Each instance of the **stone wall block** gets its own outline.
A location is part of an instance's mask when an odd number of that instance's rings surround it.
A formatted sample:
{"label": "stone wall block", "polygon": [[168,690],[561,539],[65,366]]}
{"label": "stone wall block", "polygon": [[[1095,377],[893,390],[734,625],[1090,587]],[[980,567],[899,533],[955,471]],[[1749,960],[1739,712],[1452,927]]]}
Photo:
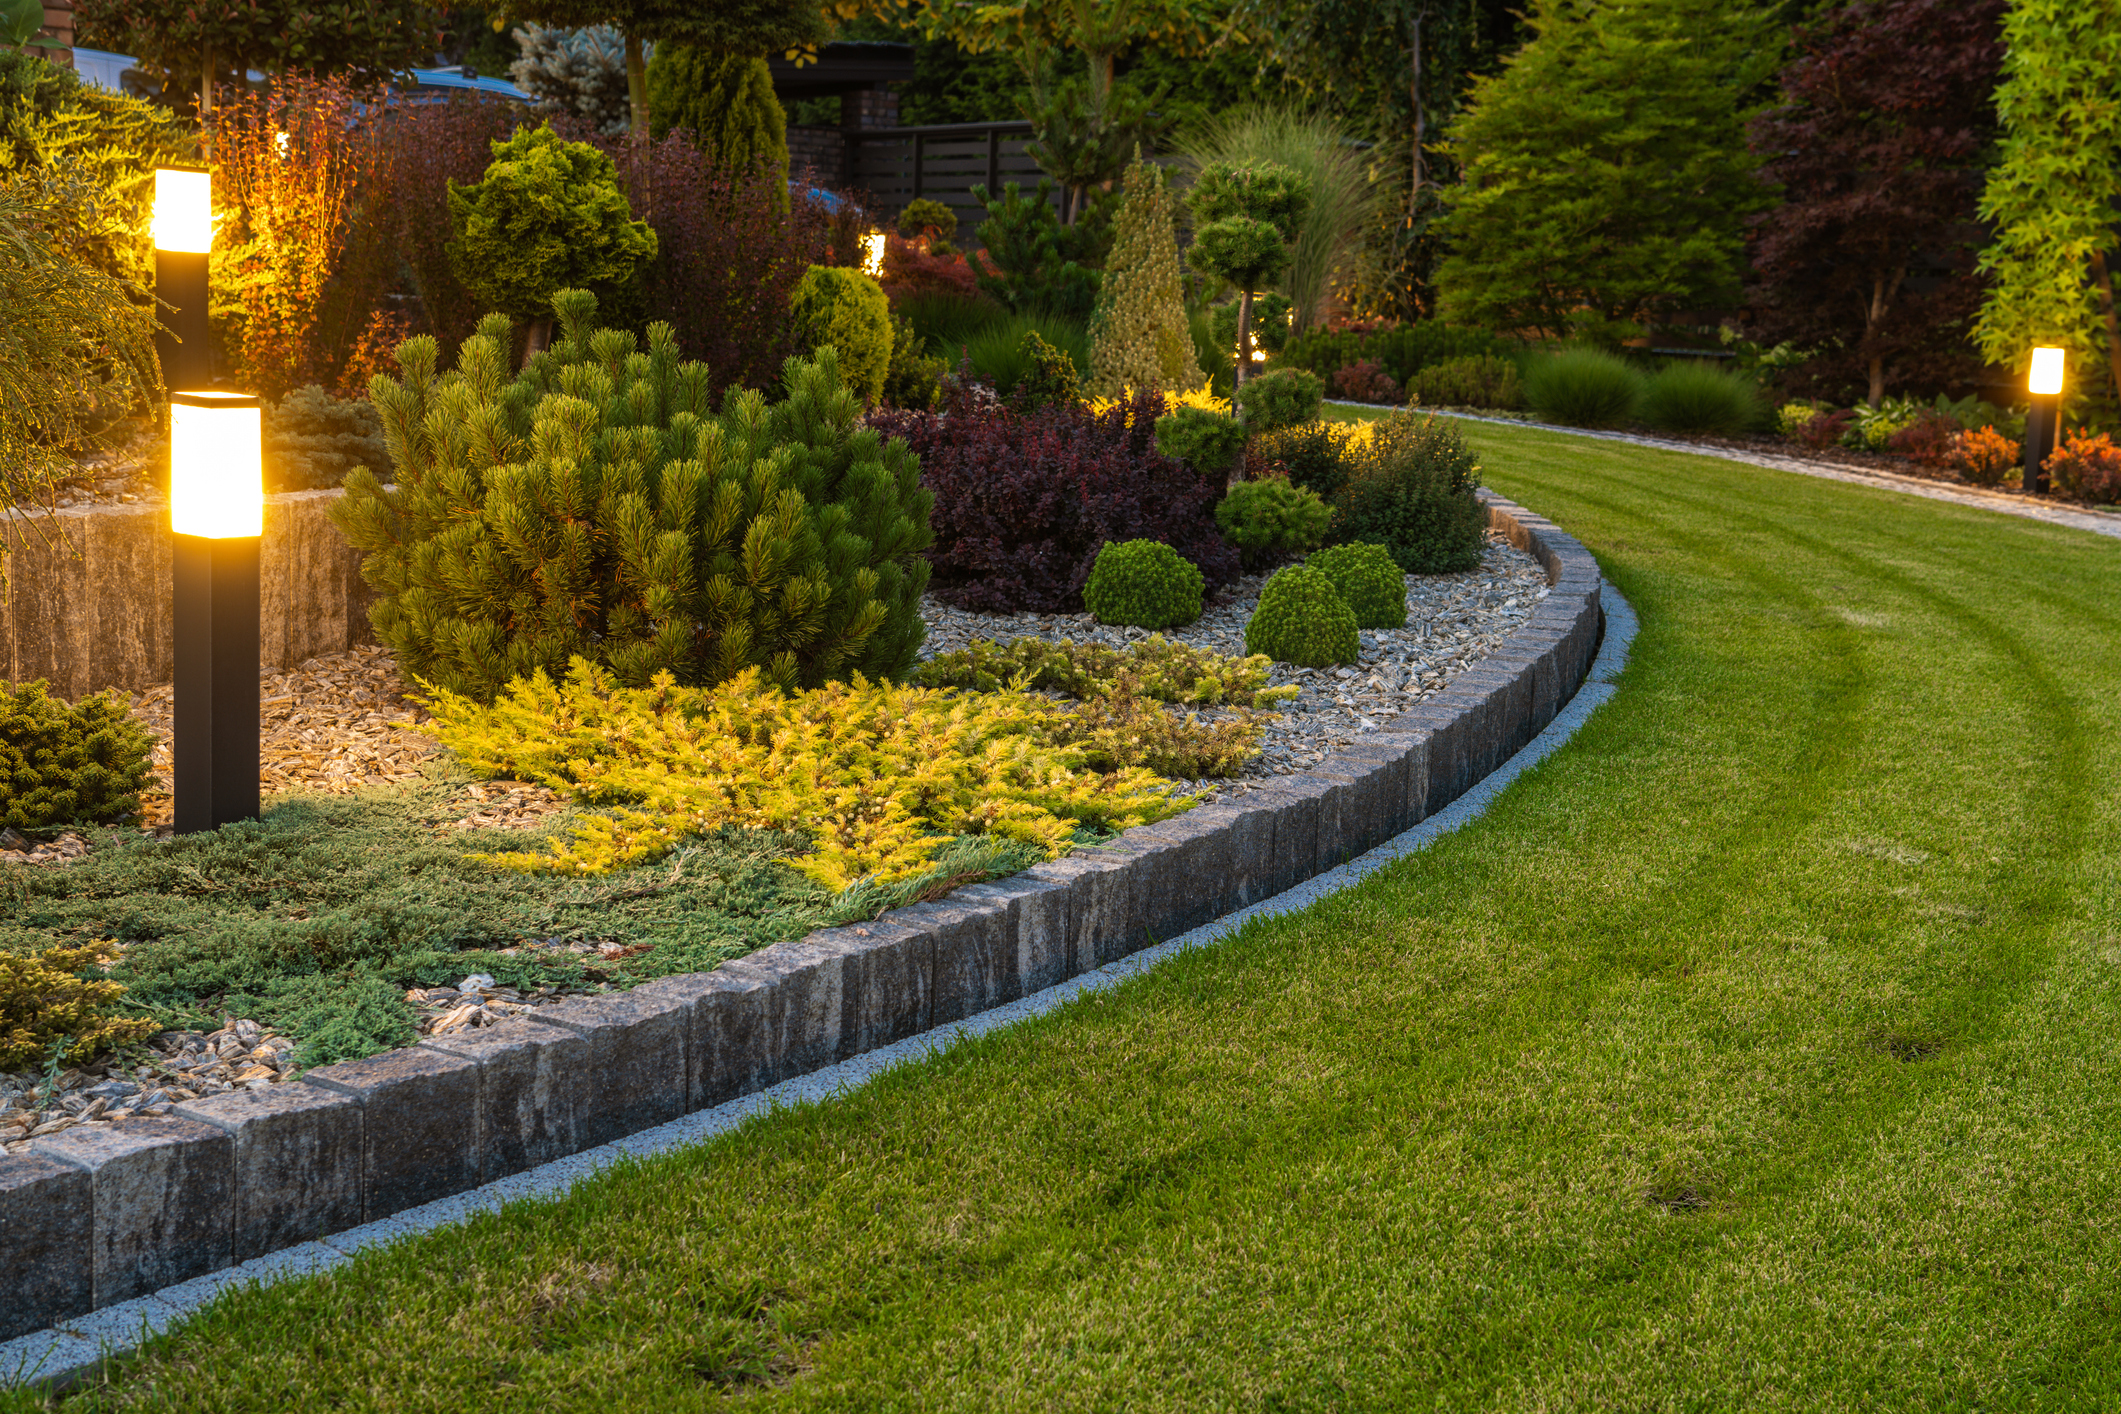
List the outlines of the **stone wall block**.
{"label": "stone wall block", "polygon": [[1008,916],[1004,926],[1015,947],[1019,996],[1029,996],[1058,984],[1070,977],[1069,889],[1058,884],[1020,876],[961,888],[954,897],[1004,908]]}
{"label": "stone wall block", "polygon": [[354,1098],[362,1107],[362,1217],[371,1221],[473,1188],[479,1184],[482,1167],[478,1141],[479,1066],[475,1060],[423,1048],[409,1048],[310,1070],[302,1082]]}
{"label": "stone wall block", "polygon": [[769,1048],[773,1033],[771,1011],[776,995],[770,979],[744,960],[725,962],[713,971],[657,979],[636,990],[684,998],[689,1004],[686,1057],[688,1111],[705,1109],[758,1091],[773,1083],[780,1057]]}
{"label": "stone wall block", "polygon": [[186,1119],[140,1117],[120,1122],[84,1125],[32,1141],[32,1153],[88,1173],[91,1185],[92,1228],[84,1235],[92,1256],[95,1307],[100,1309],[227,1266],[232,1262],[232,1140],[218,1129]]}
{"label": "stone wall block", "polygon": [[477,1062],[479,1069],[478,1123],[481,1182],[489,1182],[574,1153],[587,1146],[584,1135],[592,1103],[592,1047],[578,1032],[525,1016],[490,1027],[427,1040],[422,1047]]}
{"label": "stone wall block", "polygon": [[179,1105],[175,1113],[227,1133],[233,1144],[233,1254],[238,1262],[359,1224],[362,1219],[361,1166],[364,1121],[361,1106],[350,1097],[311,1086],[279,1084],[255,1090],[242,1089]]}
{"label": "stone wall block", "polygon": [[767,1047],[778,1059],[768,1084],[821,1069],[840,1060],[846,996],[846,955],[840,948],[808,938],[779,942],[742,960],[766,981],[772,999],[766,1010]]}
{"label": "stone wall block", "polygon": [[29,1153],[0,1156],[0,1342],[94,1310],[92,1243],[84,1239],[92,1230],[92,1177],[85,1169]]}
{"label": "stone wall block", "polygon": [[110,684],[136,689],[170,680],[173,673],[173,545],[165,515],[148,517],[126,507],[98,507],[84,512],[80,519],[85,559],[87,601],[75,609],[82,616],[87,660],[83,665],[92,689]]}
{"label": "stone wall block", "polygon": [[952,896],[948,899],[928,902],[895,911],[894,919],[926,936],[930,969],[926,990],[930,1016],[926,1024],[905,1032],[909,1036],[931,1025],[942,1025],[1017,999],[1022,994],[1017,945],[1009,903]]}
{"label": "stone wall block", "polygon": [[1027,879],[1062,889],[1067,893],[1066,914],[1069,934],[1067,976],[1081,975],[1105,964],[1101,952],[1125,933],[1131,904],[1126,866],[1130,857],[1101,849],[1079,852],[1062,859],[1042,863],[1025,872]]}
{"label": "stone wall block", "polygon": [[89,535],[80,515],[65,513],[51,521],[18,515],[4,519],[8,539],[7,592],[12,608],[12,681],[47,680],[53,693],[71,700],[96,690],[90,671],[92,583],[84,553]]}
{"label": "stone wall block", "polygon": [[638,990],[584,997],[537,1009],[538,1022],[574,1032],[589,1044],[586,1065],[592,1083],[579,1135],[582,1147],[592,1147],[678,1118],[688,1111],[689,1087],[686,1047],[693,1003],[688,997]]}
{"label": "stone wall block", "polygon": [[1231,842],[1226,827],[1232,812],[1228,806],[1207,805],[1172,818],[1127,832],[1128,838],[1148,845],[1138,865],[1137,890],[1143,901],[1144,933],[1162,941],[1204,924],[1226,912]]}
{"label": "stone wall block", "polygon": [[899,909],[882,920],[869,920],[811,934],[808,940],[840,954],[842,982],[841,1021],[837,1055],[844,1059],[920,1033],[945,1018],[936,1015],[936,931],[926,920],[908,915],[915,910]]}

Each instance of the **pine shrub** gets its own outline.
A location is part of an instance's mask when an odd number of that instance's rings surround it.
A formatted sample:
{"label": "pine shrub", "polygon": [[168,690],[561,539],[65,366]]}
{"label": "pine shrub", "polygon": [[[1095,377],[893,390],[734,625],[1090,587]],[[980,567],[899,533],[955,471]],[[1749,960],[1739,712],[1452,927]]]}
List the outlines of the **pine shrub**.
{"label": "pine shrub", "polygon": [[1156,629],[1182,626],[1199,619],[1205,582],[1200,570],[1167,545],[1153,540],[1140,539],[1104,545],[1097,556],[1083,590],[1085,609],[1102,624]]}
{"label": "pine shrub", "polygon": [[62,1063],[79,1065],[105,1049],[154,1034],[162,1028],[153,1018],[113,1016],[111,1009],[127,989],[120,983],[79,975],[99,965],[95,946],[51,946],[27,956],[0,950],[0,1071],[29,1069],[63,1044]]}
{"label": "pine shrub", "polygon": [[1486,514],[1476,495],[1478,467],[1459,433],[1444,419],[1402,411],[1373,424],[1368,441],[1350,446],[1353,473],[1334,500],[1336,515],[1331,538],[1340,543],[1364,541],[1382,544],[1405,572],[1427,574],[1454,572],[1477,567],[1485,545]]}
{"label": "pine shrub", "polygon": [[1298,666],[1317,668],[1357,662],[1360,654],[1359,626],[1353,611],[1323,572],[1301,565],[1282,568],[1263,587],[1255,613],[1245,628],[1246,651]]}
{"label": "pine shrub", "polygon": [[1428,406],[1454,406],[1513,410],[1523,406],[1524,393],[1517,367],[1512,361],[1489,354],[1450,359],[1418,371],[1410,390],[1416,403]]}
{"label": "pine shrub", "polygon": [[1314,375],[1301,369],[1283,368],[1254,377],[1236,390],[1235,398],[1242,409],[1245,428],[1250,433],[1267,432],[1317,421],[1323,402],[1323,383]]}
{"label": "pine shrub", "polygon": [[263,449],[266,485],[269,491],[282,492],[338,487],[355,467],[387,468],[391,454],[375,407],[366,398],[343,399],[332,396],[320,386],[312,385],[294,390],[265,412]]}
{"label": "pine shrub", "polygon": [[1293,484],[1282,476],[1237,482],[1216,506],[1215,518],[1225,537],[1241,551],[1247,569],[1257,569],[1288,555],[1308,552],[1323,544],[1333,511],[1318,494]]}
{"label": "pine shrub", "polygon": [[1356,542],[1330,547],[1310,556],[1305,564],[1326,576],[1354,613],[1360,629],[1403,628],[1407,617],[1405,576],[1384,546],[1366,542]]}
{"label": "pine shrub", "polygon": [[12,686],[0,684],[0,826],[32,831],[74,822],[108,822],[139,810],[139,791],[147,784],[152,740],[116,694],[97,694],[72,705],[48,695],[46,682],[41,680]]}
{"label": "pine shrub", "polygon": [[904,317],[895,313],[891,317],[893,335],[891,357],[881,401],[888,406],[921,409],[932,408],[940,394],[940,381],[947,368],[944,360],[927,355],[924,341]]}
{"label": "pine shrub", "polygon": [[1696,360],[1674,361],[1650,376],[1642,386],[1638,410],[1643,421],[1660,430],[1679,433],[1703,433],[1737,437],[1765,421],[1765,409],[1757,387],[1745,377]]}
{"label": "pine shrub", "polygon": [[508,322],[492,315],[460,349],[456,371],[438,376],[433,339],[413,338],[398,351],[403,381],[379,375],[371,386],[397,468],[391,492],[371,470],[353,473],[332,519],[366,557],[362,572],[379,596],[370,617],[410,677],[485,702],[512,680],[586,657],[636,685],[665,670],[687,685],[722,681],[753,665],[780,687],[815,686],[859,671],[875,679],[904,675],[924,632],[918,606],[928,575],[930,493],[919,488],[919,463],[903,444],[860,426],[860,404],[842,382],[833,352],[786,364],[782,401],[732,387],[712,411],[707,367],[681,361],[669,325],[651,324],[645,353],[630,333],[596,327],[594,296],[570,290],[555,300],[563,337],[510,379]]}
{"label": "pine shrub", "polygon": [[1244,453],[1247,429],[1236,419],[1192,406],[1183,406],[1155,420],[1156,447],[1164,455],[1186,463],[1205,475],[1224,477]]}
{"label": "pine shrub", "polygon": [[934,493],[934,593],[948,604],[981,612],[1080,612],[1082,586],[1105,542],[1148,538],[1166,543],[1201,570],[1210,589],[1230,583],[1240,574],[1238,553],[1222,539],[1211,514],[1222,483],[1156,452],[1153,427],[1164,402],[1149,391],[1102,412],[1059,404],[1027,414],[992,404],[978,385],[952,380],[936,413],[884,409],[870,415],[869,425],[886,436],[903,438],[919,457],[922,484]]}
{"label": "pine shrub", "polygon": [[1007,183],[1001,196],[992,196],[984,185],[973,186],[972,194],[989,212],[975,231],[981,249],[967,257],[981,292],[1017,313],[1042,311],[1086,322],[1093,312],[1101,280],[1100,270],[1111,234],[1110,222],[1084,218],[1063,226],[1054,205],[1055,187],[1050,177],[1041,177],[1035,195],[1025,196],[1016,182]]}
{"label": "pine shrub", "polygon": [[1277,475],[1330,501],[1347,482],[1351,465],[1350,427],[1322,422],[1313,422],[1259,434],[1251,439],[1247,447],[1248,477],[1256,480]]}
{"label": "pine shrub", "polygon": [[813,353],[828,346],[838,350],[839,365],[849,389],[866,404],[873,405],[881,399],[891,363],[893,332],[889,303],[877,281],[857,270],[841,267],[812,266],[796,289],[792,303],[793,319],[804,347]]}
{"label": "pine shrub", "polygon": [[702,160],[710,167],[729,172],[765,168],[778,184],[781,208],[787,208],[786,182],[789,169],[786,114],[776,96],[765,58],[723,53],[711,48],[676,42],[658,43],[645,73],[651,133],[658,140],[674,129],[689,132]]}
{"label": "pine shrub", "polygon": [[959,222],[954,210],[944,203],[926,198],[916,198],[900,212],[897,223],[899,236],[908,241],[925,241],[928,253],[947,254],[947,245],[955,236]]}
{"label": "pine shrub", "polygon": [[1137,161],[1127,168],[1123,181],[1123,201],[1116,221],[1115,238],[1091,323],[1091,392],[1105,397],[1120,396],[1127,388],[1195,389],[1208,381],[1194,353],[1183,297],[1183,284],[1173,226],[1173,205],[1162,168]]}
{"label": "pine shrub", "polygon": [[1525,378],[1524,395],[1531,410],[1544,420],[1568,426],[1609,427],[1625,424],[1634,416],[1642,395],[1642,377],[1624,358],[1597,349],[1571,349],[1534,361]]}

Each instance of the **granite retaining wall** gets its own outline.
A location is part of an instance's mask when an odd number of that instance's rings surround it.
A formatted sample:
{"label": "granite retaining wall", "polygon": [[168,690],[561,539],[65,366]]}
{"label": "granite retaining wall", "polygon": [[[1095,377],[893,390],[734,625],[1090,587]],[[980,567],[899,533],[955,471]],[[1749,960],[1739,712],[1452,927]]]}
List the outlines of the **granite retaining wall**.
{"label": "granite retaining wall", "polygon": [[1309,771],[1004,879],[852,925],[777,944],[706,973],[665,978],[624,993],[575,999],[487,1029],[307,1072],[301,1081],[176,1105],[171,1115],[73,1127],[0,1160],[0,1340],[461,1191],[735,1098],[1047,988],[1329,870],[1434,814],[1508,759],[1552,720],[1586,676],[1602,631],[1599,568],[1580,544],[1545,520],[1486,494],[1491,525],[1544,563],[1552,591],[1502,649],[1427,701]]}

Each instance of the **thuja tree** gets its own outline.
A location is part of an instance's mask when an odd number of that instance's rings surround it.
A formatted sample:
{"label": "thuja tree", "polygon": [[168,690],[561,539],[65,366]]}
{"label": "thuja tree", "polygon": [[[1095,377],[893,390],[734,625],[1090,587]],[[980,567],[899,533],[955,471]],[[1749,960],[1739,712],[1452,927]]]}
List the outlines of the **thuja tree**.
{"label": "thuja tree", "polygon": [[1246,382],[1253,296],[1289,264],[1290,248],[1313,198],[1309,183],[1293,169],[1271,162],[1242,166],[1217,161],[1202,167],[1187,198],[1194,223],[1194,239],[1186,259],[1192,268],[1228,282],[1239,291],[1235,382]]}
{"label": "thuja tree", "polygon": [[2015,0],[2004,19],[2004,80],[1995,97],[2004,134],[2000,161],[1990,172],[1979,213],[1995,230],[1981,263],[1994,279],[1975,329],[1979,348],[1994,362],[2023,368],[2035,344],[2061,344],[2072,351],[2072,369],[2104,361],[2111,391],[2121,395],[2121,317],[2117,317],[2112,266],[2121,238],[2121,105],[2115,102],[2115,75],[2121,72],[2121,21],[2112,2],[2073,6],[2056,0]]}
{"label": "thuja tree", "polygon": [[1170,198],[1162,169],[1136,159],[1123,175],[1123,203],[1117,218],[1114,243],[1092,321],[1090,391],[1099,396],[1119,396],[1128,388],[1192,390],[1208,382],[1195,353],[1186,316]]}
{"label": "thuja tree", "polygon": [[1779,76],[1784,103],[1754,120],[1749,136],[1765,180],[1782,188],[1783,202],[1757,218],[1750,250],[1755,275],[1747,296],[1761,338],[1819,350],[1797,373],[1811,391],[1841,398],[1859,390],[1875,408],[1893,382],[1933,389],[1964,381],[1979,370],[1965,336],[1981,296],[1972,260],[1979,170],[1995,136],[1992,94],[2002,60],[2001,0],[1858,0],[1832,8],[1796,32],[1796,55]]}
{"label": "thuja tree", "polygon": [[509,681],[541,668],[558,674],[575,655],[606,664],[622,682],[637,685],[666,670],[687,685],[719,682],[750,666],[789,690],[860,672],[872,678],[904,676],[923,635],[918,602],[927,582],[931,500],[907,445],[860,425],[860,405],[841,383],[833,351],[787,363],[783,399],[732,388],[713,410],[706,366],[681,360],[669,326],[651,324],[645,352],[630,333],[597,327],[593,295],[565,290],[554,301],[563,336],[511,378],[507,318],[490,315],[462,346],[454,371],[438,373],[435,341],[422,335],[400,347],[401,378],[378,375],[370,386],[391,446],[395,486],[357,470],[332,518],[364,556],[363,574],[379,596],[370,613],[378,633],[412,677],[487,702]]}
{"label": "thuja tree", "polygon": [[753,56],[727,54],[699,46],[675,42],[659,45],[647,69],[647,88],[653,137],[660,139],[673,130],[686,130],[708,166],[727,172],[747,171],[764,164],[785,184],[789,166],[785,112],[775,95],[766,60]]}
{"label": "thuja tree", "polygon": [[1629,336],[1675,311],[1718,307],[1739,294],[1744,219],[1773,200],[1744,137],[1756,92],[1776,66],[1779,48],[1765,10],[1724,0],[1648,0],[1612,6],[1588,0],[1539,0],[1527,18],[1534,36],[1497,76],[1475,81],[1470,102],[1445,149],[1463,173],[1439,225],[1452,251],[1438,269],[1439,312],[1454,322],[1612,340]]}

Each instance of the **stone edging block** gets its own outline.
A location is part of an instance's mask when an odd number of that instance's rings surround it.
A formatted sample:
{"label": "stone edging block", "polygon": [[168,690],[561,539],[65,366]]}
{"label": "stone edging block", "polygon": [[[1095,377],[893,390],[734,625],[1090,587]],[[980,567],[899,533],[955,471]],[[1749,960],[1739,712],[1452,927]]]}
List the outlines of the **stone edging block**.
{"label": "stone edging block", "polygon": [[31,1154],[0,1158],[0,1340],[238,1262],[432,1201],[724,1102],[1054,986],[1334,868],[1440,811],[1514,754],[1553,719],[1585,679],[1603,627],[1598,566],[1581,544],[1545,520],[1483,492],[1491,526],[1544,565],[1550,592],[1497,654],[1312,770],[944,899],[775,944],[710,972],[658,979],[628,992],[570,1000],[495,1027],[309,1072],[301,1083],[189,1102],[174,1117],[79,1127],[35,1141]]}

